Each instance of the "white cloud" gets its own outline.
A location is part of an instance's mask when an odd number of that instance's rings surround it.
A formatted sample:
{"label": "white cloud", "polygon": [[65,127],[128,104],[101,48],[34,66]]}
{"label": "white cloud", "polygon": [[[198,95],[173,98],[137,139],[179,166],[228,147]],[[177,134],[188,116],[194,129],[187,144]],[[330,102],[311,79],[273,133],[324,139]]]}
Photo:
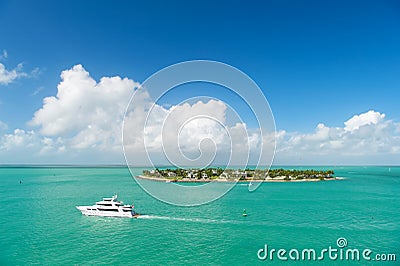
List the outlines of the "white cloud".
{"label": "white cloud", "polygon": [[[0,63],[0,85],[7,85],[20,78],[24,78],[37,77],[40,73],[40,69],[37,67],[32,70],[32,71],[28,72],[24,72],[23,69],[23,63],[19,63],[15,68],[11,69],[12,70],[6,68],[6,66],[2,63]],[[4,49],[2,55],[0,55],[0,60],[7,59],[8,57],[8,52]]]}
{"label": "white cloud", "polygon": [[[247,125],[239,121],[232,126],[222,127],[226,122],[227,106],[219,100],[199,101],[191,104],[185,103],[178,106],[154,105],[149,93],[136,82],[127,78],[113,77],[103,77],[97,83],[81,65],[77,65],[62,72],[56,96],[44,98],[42,107],[34,115],[29,124],[34,127],[36,131],[18,129],[0,138],[0,158],[3,162],[14,159],[16,164],[22,157],[27,162],[34,160],[44,163],[54,162],[63,163],[123,163],[121,131],[121,126],[128,101],[135,90],[136,103],[130,106],[125,122],[125,148],[127,152],[133,152],[138,165],[147,161],[143,140],[145,140],[149,153],[157,159],[159,163],[167,162],[163,154],[163,147],[173,159],[182,161],[181,153],[189,159],[193,159],[201,155],[210,156],[214,154],[214,148],[226,155],[233,149],[235,153],[241,155],[250,149],[250,163],[255,163],[258,157],[257,150],[263,142],[270,151],[274,146],[272,135],[261,136],[258,129],[247,128]],[[385,114],[371,110],[354,116],[346,121],[342,127],[331,127],[322,123],[318,124],[312,133],[289,132],[282,130],[275,133],[277,144],[276,163],[290,164],[383,163],[399,163],[398,158],[400,151],[400,124],[386,118]],[[147,115],[147,110],[152,106],[153,110],[149,116],[145,130],[137,125],[143,125]],[[0,129],[7,130],[6,125],[0,121]]]}
{"label": "white cloud", "polygon": [[[121,143],[121,125],[125,109],[134,88],[139,84],[126,78],[122,79],[118,77],[104,77],[97,82],[91,78],[89,74],[80,64],[70,69],[62,72],[57,94],[55,97],[48,97],[43,100],[43,106],[34,115],[32,119],[28,124],[38,129],[39,132],[17,129],[11,134],[7,134],[0,138],[0,149],[10,154],[20,154],[13,159],[18,163],[18,159],[25,158],[25,162],[36,161],[45,163],[49,162],[66,163],[83,163],[87,162],[96,163],[123,163]],[[8,161],[14,156],[6,156],[4,152],[0,154],[2,162]],[[30,157],[26,156],[27,152],[23,150],[29,150]]]}
{"label": "white cloud", "polygon": [[[155,112],[150,113],[149,119],[145,131],[145,144],[149,152],[153,152],[165,153],[170,161],[181,165],[200,164],[204,164],[213,160],[215,155],[219,161],[228,162],[229,158],[227,156],[232,149],[230,140],[234,127],[226,127],[226,111],[227,107],[223,102],[216,100],[210,100],[206,102],[199,101],[192,104],[186,103],[166,109],[160,106],[155,106]],[[152,156],[156,163],[163,163],[160,156]],[[240,143],[244,146],[246,139],[241,139]],[[135,125],[128,122],[127,125]],[[197,162],[192,161],[196,158]]]}
{"label": "white cloud", "polygon": [[[242,153],[247,151],[247,135],[242,132],[246,130],[245,125],[239,123],[232,127],[226,126],[226,112],[227,106],[222,102],[218,100],[198,101],[192,104],[186,103],[178,105],[174,105],[169,108],[164,107],[153,103],[145,90],[139,89],[135,97],[140,99],[132,105],[125,120],[124,137],[125,151],[128,155],[128,161],[132,164],[149,164],[146,154],[146,150],[150,155],[151,161],[156,164],[163,164],[167,163],[167,159],[164,154],[168,157],[168,160],[181,165],[186,165],[195,164],[192,160],[198,158],[197,164],[202,164],[211,160],[215,156],[220,161],[228,162],[230,153],[233,148],[233,153],[238,153],[239,149],[231,145],[231,138],[238,138],[241,132],[238,148],[239,146]],[[145,111],[153,107],[148,117]],[[141,128],[145,124],[145,129]],[[142,153],[142,157],[137,155]],[[144,122],[147,117],[147,123]],[[236,143],[235,139],[232,143]]]}
{"label": "white cloud", "polygon": [[16,79],[20,77],[26,76],[26,73],[20,71],[22,67],[20,65],[15,68],[11,70],[7,70],[5,66],[1,63],[0,64],[0,84],[6,85],[12,82]]}
{"label": "white cloud", "polygon": [[345,130],[348,131],[353,131],[359,129],[361,126],[374,124],[374,125],[380,122],[385,118],[385,114],[381,114],[372,110],[371,110],[367,112],[359,115],[355,115],[350,119],[344,123],[345,125]]}
{"label": "white cloud", "polygon": [[218,122],[225,124],[225,116],[226,106],[222,101],[211,100],[207,102],[199,101],[191,105],[187,103],[176,106],[172,106],[169,110],[159,106],[155,108],[156,112],[150,114],[148,123],[149,127],[146,127],[146,135],[147,143],[154,147],[154,144],[161,148],[162,142],[153,142],[153,139],[162,140],[153,134],[161,135],[161,130],[163,130],[162,135],[164,145],[180,143],[182,149],[188,151],[193,150],[198,148],[199,143],[202,139],[209,138],[214,140],[215,144],[220,145],[223,141],[223,130]]}
{"label": "white cloud", "polygon": [[40,133],[46,136],[50,136],[75,137],[72,142],[76,148],[85,148],[91,146],[96,145],[100,142],[115,142],[118,140],[109,140],[111,132],[117,132],[120,137],[120,128],[127,103],[133,91],[139,84],[126,78],[122,79],[119,77],[104,77],[97,83],[81,65],[76,65],[71,69],[63,71],[61,75],[62,80],[58,86],[57,96],[53,97],[48,97],[43,100],[43,107],[35,113],[33,118],[30,122],[31,125],[40,127]]}
{"label": "white cloud", "polygon": [[10,151],[16,148],[28,148],[32,147],[37,143],[36,139],[37,137],[34,131],[27,131],[20,129],[15,129],[13,133],[11,134],[6,134],[2,137],[0,145],[0,150],[5,151]]}
{"label": "white cloud", "polygon": [[16,129],[11,133],[3,135],[0,139],[0,162],[4,164],[9,164],[40,163],[44,164],[51,163],[62,163],[64,159],[69,160],[63,163],[78,163],[82,162],[82,158],[77,158],[73,153],[69,154],[65,153],[65,147],[61,138],[46,138],[32,130],[27,131],[22,129]]}
{"label": "white cloud", "polygon": [[399,133],[400,125],[391,120],[386,120],[384,114],[372,110],[365,113],[353,116],[352,118],[344,122],[344,127],[329,127],[323,124],[319,124],[313,133],[304,134],[298,133],[290,133],[282,131],[278,132],[277,139],[278,145],[277,154],[277,158],[282,161],[296,161],[296,163],[322,163],[329,164],[358,162],[375,163],[372,159],[376,160],[378,156],[380,161],[375,161],[377,164],[382,163],[387,159],[386,163],[399,161],[395,159],[399,155],[400,149],[400,135]]}
{"label": "white cloud", "polygon": [[[139,89],[139,84],[127,78],[113,77],[103,77],[97,83],[81,65],[77,65],[62,72],[57,94],[53,97],[48,97],[43,100],[43,106],[34,115],[29,124],[34,127],[38,127],[41,137],[40,144],[47,146],[41,150],[41,154],[54,152],[62,149],[65,153],[82,152],[87,151],[100,152],[114,156],[122,153],[121,132],[121,126],[128,101],[135,89],[137,103],[131,106],[126,119],[126,132],[130,133],[124,135],[128,144],[126,149],[134,151],[135,157],[140,160],[145,151],[143,143],[144,137],[149,152],[154,154],[160,160],[165,159],[162,154],[164,148],[180,148],[180,150],[172,150],[176,156],[182,152],[189,157],[195,157],[201,147],[203,153],[214,152],[214,148],[230,151],[229,133],[234,137],[239,138],[237,146],[244,150],[247,142],[245,132],[246,126],[239,123],[232,127],[226,129],[220,125],[225,123],[227,106],[222,101],[212,100],[205,102],[199,101],[192,104],[187,103],[167,108],[153,103],[149,94],[144,88]],[[147,115],[147,110],[153,106],[153,110],[149,116],[145,132],[137,125],[143,125]],[[255,148],[259,139],[253,134],[250,140]],[[216,146],[208,145],[201,140],[210,138]],[[179,141],[179,147],[170,144]],[[192,117],[197,117],[189,121]]]}

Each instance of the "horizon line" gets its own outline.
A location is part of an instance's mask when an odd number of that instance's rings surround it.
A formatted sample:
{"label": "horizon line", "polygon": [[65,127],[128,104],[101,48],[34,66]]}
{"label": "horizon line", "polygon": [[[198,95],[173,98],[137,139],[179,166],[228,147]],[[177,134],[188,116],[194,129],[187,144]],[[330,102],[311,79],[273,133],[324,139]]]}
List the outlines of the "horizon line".
{"label": "horizon line", "polygon": [[[0,168],[33,168],[38,167],[36,168],[67,167],[78,167],[82,168],[86,167],[91,168],[99,167],[105,168],[109,167],[128,168],[156,168],[163,167],[161,168],[170,167],[176,168],[176,166],[170,165],[159,165],[153,166],[139,165],[131,166],[124,164],[75,164],[71,163],[59,164],[53,164],[35,163],[31,164],[27,163],[5,164],[0,164]],[[396,165],[374,164],[277,164],[273,165],[269,168],[278,167],[339,167],[400,167],[400,164]],[[245,166],[241,165],[233,165],[230,167],[256,167],[250,164]],[[207,168],[224,167],[221,165],[215,165],[213,166],[205,167]],[[203,168],[198,166],[185,166],[183,167],[199,168]]]}

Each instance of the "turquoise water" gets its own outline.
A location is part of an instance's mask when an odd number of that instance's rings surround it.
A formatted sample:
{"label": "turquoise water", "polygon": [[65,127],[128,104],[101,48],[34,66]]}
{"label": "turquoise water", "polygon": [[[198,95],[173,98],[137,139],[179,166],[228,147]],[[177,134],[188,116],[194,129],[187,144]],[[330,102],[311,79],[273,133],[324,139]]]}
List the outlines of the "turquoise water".
{"label": "turquoise water", "polygon": [[[342,264],[357,265],[400,265],[400,167],[327,167],[335,170],[337,176],[346,177],[341,181],[290,183],[263,183],[257,191],[249,193],[245,184],[239,184],[225,196],[215,202],[198,207],[176,207],[161,202],[146,194],[134,181],[126,168],[0,168],[0,203],[2,207],[0,222],[0,265],[92,265],[96,264],[163,265],[223,265],[288,264],[277,259],[261,261],[257,257],[257,251],[267,244],[271,248],[297,249],[312,248],[316,250],[336,246],[336,240],[340,237],[346,238],[349,248],[370,249],[375,253],[396,253],[397,262],[336,261],[326,260],[311,264],[328,265]],[[134,201],[137,211],[147,214],[141,219],[127,219],[83,216],[74,206],[93,203],[116,192],[127,203]],[[242,209],[247,209],[248,217],[242,217]],[[310,264],[307,260],[296,264]],[[141,173],[141,169],[137,169],[137,174]]]}

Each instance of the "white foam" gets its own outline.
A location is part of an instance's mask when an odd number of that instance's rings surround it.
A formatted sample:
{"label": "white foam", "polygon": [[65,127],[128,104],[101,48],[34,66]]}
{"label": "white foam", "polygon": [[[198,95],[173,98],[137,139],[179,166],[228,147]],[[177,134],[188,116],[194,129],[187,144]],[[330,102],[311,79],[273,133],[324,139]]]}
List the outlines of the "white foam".
{"label": "white foam", "polygon": [[228,223],[235,224],[240,223],[240,221],[236,221],[218,220],[209,219],[199,218],[190,218],[172,217],[166,216],[148,215],[140,215],[140,216],[136,218],[141,219],[153,219],[164,220],[181,221],[186,222],[205,223],[213,223],[217,224]]}

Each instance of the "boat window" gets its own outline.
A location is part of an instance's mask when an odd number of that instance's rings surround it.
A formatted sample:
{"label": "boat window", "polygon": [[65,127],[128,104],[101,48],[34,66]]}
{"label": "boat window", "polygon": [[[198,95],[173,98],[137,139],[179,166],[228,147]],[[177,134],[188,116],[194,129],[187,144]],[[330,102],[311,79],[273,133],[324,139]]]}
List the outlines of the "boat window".
{"label": "boat window", "polygon": [[114,212],[118,212],[118,209],[98,209],[102,211]]}

